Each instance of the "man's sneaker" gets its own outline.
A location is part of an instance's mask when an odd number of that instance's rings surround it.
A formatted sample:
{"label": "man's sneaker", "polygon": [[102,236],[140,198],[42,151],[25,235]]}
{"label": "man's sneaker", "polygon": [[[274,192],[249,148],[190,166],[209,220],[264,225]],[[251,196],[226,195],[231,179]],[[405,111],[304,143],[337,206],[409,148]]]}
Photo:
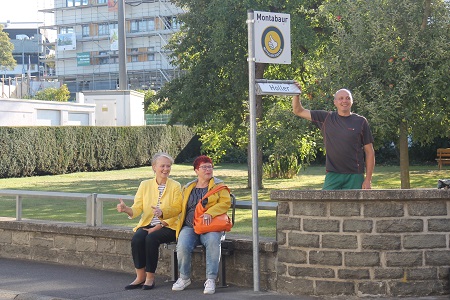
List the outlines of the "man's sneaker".
{"label": "man's sneaker", "polygon": [[187,279],[185,280],[180,277],[173,285],[172,288],[173,291],[181,291],[185,289],[185,288],[191,284],[191,280],[189,279]]}
{"label": "man's sneaker", "polygon": [[205,288],[204,290],[204,294],[214,294],[215,292],[215,280],[211,279],[207,279],[205,283],[204,284]]}

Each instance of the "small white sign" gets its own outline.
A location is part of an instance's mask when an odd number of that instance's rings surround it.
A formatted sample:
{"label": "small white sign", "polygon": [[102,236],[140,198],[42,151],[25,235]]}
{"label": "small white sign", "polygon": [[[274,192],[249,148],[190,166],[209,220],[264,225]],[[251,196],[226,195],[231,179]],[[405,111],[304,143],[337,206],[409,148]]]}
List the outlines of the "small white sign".
{"label": "small white sign", "polygon": [[256,83],[256,94],[259,95],[287,95],[285,96],[292,95],[299,95],[301,92],[299,88],[294,84],[280,83]]}
{"label": "small white sign", "polygon": [[255,47],[255,62],[264,63],[287,64],[291,64],[291,53],[290,30],[290,15],[286,14],[269,12],[254,11],[254,33],[255,39],[254,43]]}

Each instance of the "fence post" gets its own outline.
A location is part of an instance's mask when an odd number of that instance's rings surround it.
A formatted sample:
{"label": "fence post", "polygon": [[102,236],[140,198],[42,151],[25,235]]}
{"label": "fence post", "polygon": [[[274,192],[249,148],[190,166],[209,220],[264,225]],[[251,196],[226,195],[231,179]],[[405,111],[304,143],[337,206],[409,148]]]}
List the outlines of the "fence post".
{"label": "fence post", "polygon": [[21,221],[22,219],[22,197],[18,195],[16,195],[16,219],[17,221]]}
{"label": "fence post", "polygon": [[96,207],[96,195],[95,193],[90,195],[86,198],[86,225],[89,226],[96,226],[95,205]]}
{"label": "fence post", "polygon": [[103,222],[103,205],[104,201],[102,199],[97,197],[97,194],[95,194],[96,196],[96,226],[102,226]]}

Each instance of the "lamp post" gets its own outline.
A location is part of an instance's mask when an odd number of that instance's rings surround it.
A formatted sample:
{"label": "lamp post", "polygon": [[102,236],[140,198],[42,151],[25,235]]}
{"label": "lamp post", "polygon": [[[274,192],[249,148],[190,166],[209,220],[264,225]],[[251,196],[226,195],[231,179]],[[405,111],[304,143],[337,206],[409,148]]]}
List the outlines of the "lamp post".
{"label": "lamp post", "polygon": [[21,94],[21,98],[23,98],[23,83],[25,75],[25,62],[24,47],[25,49],[24,41],[29,39],[31,38],[24,34],[20,34],[22,35],[17,35],[16,38],[17,39],[22,41],[22,65],[21,84],[21,90],[20,88]]}

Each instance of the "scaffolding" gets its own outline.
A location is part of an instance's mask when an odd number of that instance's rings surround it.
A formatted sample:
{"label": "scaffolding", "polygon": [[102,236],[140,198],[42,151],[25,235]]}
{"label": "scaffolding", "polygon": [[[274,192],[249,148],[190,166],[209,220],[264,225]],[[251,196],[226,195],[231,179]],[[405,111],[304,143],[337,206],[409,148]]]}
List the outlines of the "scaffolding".
{"label": "scaffolding", "polygon": [[[118,23],[117,1],[99,0],[54,0],[55,7],[41,10],[46,14],[54,14],[54,24],[44,26],[40,29],[54,30],[57,34],[56,40],[44,40],[43,48],[56,50],[53,58],[46,55],[39,56],[42,63],[55,65],[55,73],[44,72],[43,79],[55,79],[67,85],[72,94],[86,90],[113,90],[118,88],[119,73],[118,66],[118,49],[114,48],[114,33],[117,29]],[[168,0],[126,0],[125,5],[125,23],[127,62],[127,78],[129,89],[142,90],[158,90],[167,82],[179,76],[181,72],[170,63],[170,54],[165,47],[168,41],[175,32],[179,31],[178,15],[183,13],[182,9],[175,6]],[[61,41],[61,37],[72,39],[74,44],[66,43],[70,46],[65,47]]]}

